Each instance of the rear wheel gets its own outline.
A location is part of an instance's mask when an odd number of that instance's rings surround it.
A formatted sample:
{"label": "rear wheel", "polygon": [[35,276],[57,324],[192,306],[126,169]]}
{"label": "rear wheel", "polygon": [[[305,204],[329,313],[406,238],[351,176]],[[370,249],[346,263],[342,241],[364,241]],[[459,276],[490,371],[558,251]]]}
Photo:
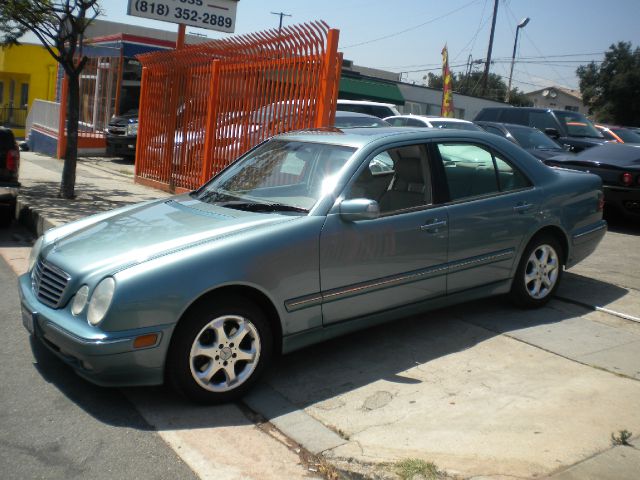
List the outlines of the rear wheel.
{"label": "rear wheel", "polygon": [[563,249],[555,237],[548,235],[540,235],[532,240],[526,248],[519,265],[511,289],[511,298],[519,306],[526,308],[537,308],[546,304],[557,289],[561,279],[563,268]]}
{"label": "rear wheel", "polygon": [[167,360],[167,373],[168,379],[174,387],[188,398],[199,403],[219,403],[233,400],[243,395],[255,382],[271,359],[273,344],[270,327],[263,312],[257,307],[243,299],[231,298],[207,311],[204,307],[198,308],[181,321],[173,337]]}

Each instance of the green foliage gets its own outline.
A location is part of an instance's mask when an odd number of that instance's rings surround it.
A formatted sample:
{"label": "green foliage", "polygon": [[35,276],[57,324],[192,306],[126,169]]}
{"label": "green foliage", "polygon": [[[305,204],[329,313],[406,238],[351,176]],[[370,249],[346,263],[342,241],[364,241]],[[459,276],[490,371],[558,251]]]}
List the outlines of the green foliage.
{"label": "green foliage", "polygon": [[[483,72],[473,72],[469,75],[459,72],[452,74],[452,84],[454,92],[465,95],[480,96],[482,85],[482,80]],[[493,100],[504,102],[507,91],[507,85],[500,75],[490,73],[487,82],[487,91],[484,97]],[[510,96],[509,104],[516,106],[532,106],[532,102],[517,88],[512,88]],[[442,89],[442,76],[437,74],[429,73],[427,77],[427,86],[433,88]]]}
{"label": "green foliage", "polygon": [[398,462],[394,465],[395,473],[403,480],[412,480],[416,478],[420,478],[426,480],[435,480],[443,478],[441,473],[437,468],[435,464],[419,459],[412,458],[410,459],[406,459]]}
{"label": "green foliage", "polygon": [[576,73],[580,80],[580,89],[585,104],[598,121],[633,126],[640,126],[640,48],[636,47],[633,51],[631,42],[620,42],[611,46],[605,54],[605,60],[598,66],[594,62],[578,67]]}
{"label": "green foliage", "polygon": [[631,432],[625,429],[626,430],[620,430],[616,436],[613,432],[611,435],[611,442],[613,446],[620,446],[618,445],[626,446],[630,446],[630,443],[627,441],[631,438],[632,434]]}

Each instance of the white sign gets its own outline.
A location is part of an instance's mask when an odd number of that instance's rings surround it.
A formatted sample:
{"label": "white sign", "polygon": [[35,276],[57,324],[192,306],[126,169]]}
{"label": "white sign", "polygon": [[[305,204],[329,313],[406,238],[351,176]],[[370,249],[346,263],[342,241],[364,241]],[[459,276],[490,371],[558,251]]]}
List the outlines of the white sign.
{"label": "white sign", "polygon": [[134,16],[170,22],[208,29],[232,33],[235,29],[236,10],[238,0],[129,0],[127,14]]}

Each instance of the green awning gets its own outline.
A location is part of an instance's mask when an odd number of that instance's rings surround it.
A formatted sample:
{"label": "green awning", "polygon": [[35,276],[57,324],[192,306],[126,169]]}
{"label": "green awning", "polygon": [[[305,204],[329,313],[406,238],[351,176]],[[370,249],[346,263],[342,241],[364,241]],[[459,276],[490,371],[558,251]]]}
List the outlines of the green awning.
{"label": "green awning", "polygon": [[396,83],[376,81],[371,79],[365,79],[341,76],[339,87],[339,98],[355,100],[367,100],[391,103],[398,105],[404,104],[404,99]]}

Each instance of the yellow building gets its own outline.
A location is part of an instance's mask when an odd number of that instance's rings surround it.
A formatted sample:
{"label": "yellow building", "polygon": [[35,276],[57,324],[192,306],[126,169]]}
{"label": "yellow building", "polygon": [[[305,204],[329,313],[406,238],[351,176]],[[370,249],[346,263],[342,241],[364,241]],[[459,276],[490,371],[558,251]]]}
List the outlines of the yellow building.
{"label": "yellow building", "polygon": [[57,63],[42,45],[23,44],[18,46],[0,47],[0,126],[6,126],[12,129],[17,138],[23,138],[26,117],[34,99],[55,100],[56,94]]}

